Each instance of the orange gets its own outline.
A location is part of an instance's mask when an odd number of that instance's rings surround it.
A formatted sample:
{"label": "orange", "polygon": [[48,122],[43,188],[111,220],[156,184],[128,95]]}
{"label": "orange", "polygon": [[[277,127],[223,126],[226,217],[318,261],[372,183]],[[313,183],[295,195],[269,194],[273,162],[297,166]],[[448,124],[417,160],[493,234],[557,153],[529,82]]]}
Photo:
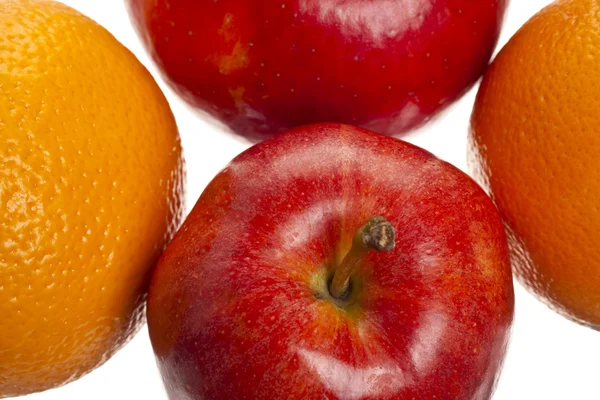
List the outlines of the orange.
{"label": "orange", "polygon": [[96,23],[64,5],[46,0],[0,0],[0,398],[44,390],[73,380],[105,361],[134,334],[142,322],[146,288],[154,264],[182,217],[183,161],[178,132],[168,104],[152,77],[128,50]]}
{"label": "orange", "polygon": [[600,327],[600,1],[596,0],[559,0],[543,10],[526,23],[501,51],[484,77],[471,118],[469,163],[474,175],[490,192],[504,219],[510,242],[514,271],[522,284],[555,310],[575,321],[594,328]]}

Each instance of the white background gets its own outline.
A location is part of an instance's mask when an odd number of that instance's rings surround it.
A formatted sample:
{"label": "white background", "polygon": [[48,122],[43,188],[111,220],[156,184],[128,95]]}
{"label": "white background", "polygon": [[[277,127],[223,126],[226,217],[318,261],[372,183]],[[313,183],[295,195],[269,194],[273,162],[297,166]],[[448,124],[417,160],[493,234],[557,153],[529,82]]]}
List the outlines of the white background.
{"label": "white background", "polygon": [[[502,376],[494,400],[540,399],[549,400],[600,400],[600,333],[579,326],[553,313],[516,284],[516,316],[511,343]],[[154,66],[141,46],[129,22],[122,0],[65,0],[64,2],[90,16],[109,30],[149,68],[167,95],[178,122],[185,150],[188,169],[187,202],[190,209],[212,176],[249,145],[199,118],[172,93],[161,80]],[[66,400],[125,399],[167,400],[155,363],[145,327],[130,343],[103,366],[79,380],[66,386],[40,394],[26,396],[26,400]],[[464,170],[465,166],[467,125],[476,90],[472,91],[432,124],[405,139],[429,150]],[[551,1],[549,0],[513,0],[508,10],[498,49],[502,46],[527,19]]]}

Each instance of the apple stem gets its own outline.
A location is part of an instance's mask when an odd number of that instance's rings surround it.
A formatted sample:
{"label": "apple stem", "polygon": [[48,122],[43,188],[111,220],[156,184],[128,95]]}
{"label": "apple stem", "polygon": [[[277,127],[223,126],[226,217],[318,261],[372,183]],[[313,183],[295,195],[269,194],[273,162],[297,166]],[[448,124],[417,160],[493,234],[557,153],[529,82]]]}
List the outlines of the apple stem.
{"label": "apple stem", "polygon": [[376,216],[371,218],[362,226],[355,233],[350,251],[346,254],[343,260],[336,270],[329,289],[331,295],[335,298],[340,299],[347,296],[350,288],[350,278],[353,272],[364,256],[372,250],[379,251],[391,251],[395,246],[395,242],[396,232],[394,226],[384,218],[380,216]]}

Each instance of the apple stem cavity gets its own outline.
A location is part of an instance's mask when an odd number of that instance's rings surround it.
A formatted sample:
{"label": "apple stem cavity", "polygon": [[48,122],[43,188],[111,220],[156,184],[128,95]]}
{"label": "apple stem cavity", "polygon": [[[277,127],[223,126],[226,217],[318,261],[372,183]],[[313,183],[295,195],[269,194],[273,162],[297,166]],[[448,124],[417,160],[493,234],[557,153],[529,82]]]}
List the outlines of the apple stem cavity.
{"label": "apple stem cavity", "polygon": [[383,217],[379,216],[374,216],[358,229],[354,236],[351,248],[335,271],[334,275],[329,288],[331,296],[337,299],[341,299],[345,298],[349,295],[350,287],[350,277],[365,255],[373,250],[378,251],[390,251],[395,247],[396,231],[393,225]]}

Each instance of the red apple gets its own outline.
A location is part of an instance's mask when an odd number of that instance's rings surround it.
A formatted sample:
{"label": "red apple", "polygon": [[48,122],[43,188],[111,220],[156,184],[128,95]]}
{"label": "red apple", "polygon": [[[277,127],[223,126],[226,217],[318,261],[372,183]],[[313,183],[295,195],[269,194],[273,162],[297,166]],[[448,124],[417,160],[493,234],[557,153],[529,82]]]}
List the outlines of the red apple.
{"label": "red apple", "polygon": [[257,145],[238,156],[209,184],[186,221],[162,257],[153,276],[148,299],[148,320],[151,340],[171,400],[452,399],[488,399],[493,391],[506,349],[515,303],[503,224],[491,200],[466,174],[422,149],[393,138],[346,125],[320,124],[295,129]]}
{"label": "red apple", "polygon": [[127,0],[137,30],[167,79],[188,102],[224,122],[235,132],[255,140],[264,138],[302,124],[325,121],[350,123],[387,134],[398,134],[420,125],[462,95],[482,74],[494,49],[508,0],[156,0]]}

